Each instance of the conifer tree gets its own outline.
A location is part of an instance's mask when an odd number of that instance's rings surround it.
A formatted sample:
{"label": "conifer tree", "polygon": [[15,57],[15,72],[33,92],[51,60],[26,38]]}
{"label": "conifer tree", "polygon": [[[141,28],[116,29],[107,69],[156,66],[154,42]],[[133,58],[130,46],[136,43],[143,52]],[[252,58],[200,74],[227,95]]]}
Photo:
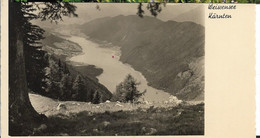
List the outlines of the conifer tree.
{"label": "conifer tree", "polygon": [[[10,0],[9,3],[9,58],[9,135],[29,135],[33,127],[39,125],[43,117],[36,112],[32,106],[29,99],[28,92],[27,74],[25,62],[26,56],[25,57],[26,51],[25,46],[26,44],[25,39],[28,38],[28,42],[33,43],[33,36],[28,37],[24,34],[30,35],[30,33],[26,32],[26,25],[30,25],[29,21],[38,17],[44,20],[48,19],[54,21],[61,20],[63,16],[68,16],[72,15],[77,16],[75,13],[76,7],[68,3],[43,3],[41,7],[38,7],[39,11],[37,15],[32,12],[36,10],[35,6],[37,3],[26,3],[14,2],[14,0]],[[26,131],[23,129],[27,129]]]}
{"label": "conifer tree", "polygon": [[61,81],[60,85],[62,93],[61,98],[63,100],[71,100],[72,92],[72,79],[70,75],[68,74],[64,74]]}
{"label": "conifer tree", "polygon": [[69,74],[70,76],[70,72],[66,64],[67,63],[64,63],[63,72],[65,74]]}
{"label": "conifer tree", "polygon": [[93,97],[92,103],[95,104],[99,104],[101,100],[101,96],[98,91],[95,91]]}
{"label": "conifer tree", "polygon": [[[48,61],[46,57],[46,52],[41,49],[42,45],[40,41],[43,37],[44,30],[39,27],[35,25],[33,25],[29,22],[25,22],[24,29],[23,28],[24,34],[23,41],[24,45],[25,61],[25,67],[27,79],[28,88],[34,92],[39,93],[44,93],[44,87],[46,87],[46,85],[43,80],[46,78],[45,73],[43,69],[48,66]],[[34,16],[32,15],[28,15],[27,18],[33,18]]]}
{"label": "conifer tree", "polygon": [[87,97],[82,97],[82,93],[86,92],[85,91],[85,88],[84,81],[83,81],[81,76],[79,75],[78,74],[75,80],[74,81],[72,89],[73,87],[73,93],[72,95],[73,99],[78,100],[82,100]]}
{"label": "conifer tree", "polygon": [[140,83],[137,83],[135,79],[129,74],[128,74],[123,82],[120,83],[116,88],[116,93],[114,95],[113,100],[115,100],[123,102],[129,102],[133,103],[133,102],[138,100],[146,91],[142,92],[141,93],[138,89],[137,91],[137,85],[140,85]]}

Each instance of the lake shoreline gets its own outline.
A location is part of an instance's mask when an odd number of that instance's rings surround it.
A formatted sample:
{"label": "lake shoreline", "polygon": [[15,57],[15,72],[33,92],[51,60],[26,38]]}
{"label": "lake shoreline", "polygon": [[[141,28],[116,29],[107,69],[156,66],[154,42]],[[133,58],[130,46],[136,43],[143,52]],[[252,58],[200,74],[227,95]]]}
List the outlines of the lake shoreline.
{"label": "lake shoreline", "polygon": [[[167,92],[162,91],[164,90],[159,90],[148,85],[147,86],[148,83],[144,75],[140,72],[134,69],[130,64],[124,63],[120,60],[121,53],[120,46],[113,46],[111,42],[110,47],[103,47],[106,42],[102,42],[94,39],[76,36],[70,36],[69,40],[77,43],[82,47],[84,55],[75,56],[70,59],[70,61],[88,64],[90,65],[94,65],[95,67],[103,69],[103,72],[98,76],[97,77],[100,83],[107,87],[110,92],[115,93],[115,89],[118,84],[124,80],[127,75],[127,74],[131,74],[136,80],[137,82],[141,82],[141,83],[138,87],[139,91],[142,91],[147,90],[147,92],[143,99],[152,102],[158,102],[167,101],[171,95]],[[101,42],[101,47],[100,45]]]}
{"label": "lake shoreline", "polygon": [[[156,89],[164,91],[167,93],[172,94],[168,89],[164,89],[161,87],[155,84],[150,80],[147,78],[150,78],[146,75],[146,71],[145,73],[142,69],[140,69],[134,65],[131,64],[125,61],[123,61],[121,57],[122,53],[120,55],[119,61],[123,63],[124,64],[128,65],[135,70],[141,73],[143,77],[147,80],[147,85]],[[100,40],[93,38],[89,37],[91,36],[86,36],[85,34],[84,38],[87,40],[91,41],[95,43],[100,44],[100,46],[98,47],[105,48],[111,48],[116,47],[120,49],[121,51],[121,47],[118,45],[112,42],[109,42]],[[84,36],[80,36],[78,37],[82,37]],[[88,38],[85,38],[86,37]],[[106,44],[107,43],[109,44]]]}

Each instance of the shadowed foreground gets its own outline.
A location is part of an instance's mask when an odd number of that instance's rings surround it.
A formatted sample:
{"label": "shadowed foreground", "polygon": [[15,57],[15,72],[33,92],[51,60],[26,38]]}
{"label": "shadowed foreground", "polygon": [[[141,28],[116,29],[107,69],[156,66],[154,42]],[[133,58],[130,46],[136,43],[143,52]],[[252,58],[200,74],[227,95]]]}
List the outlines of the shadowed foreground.
{"label": "shadowed foreground", "polygon": [[85,111],[78,113],[72,113],[68,115],[61,114],[50,116],[46,124],[42,124],[39,128],[35,130],[33,135],[47,135],[51,136],[58,135],[71,135],[75,136],[79,135],[98,136],[108,136],[125,135],[129,136],[134,135],[204,135],[204,104],[190,105],[182,105],[184,104],[174,107],[160,108],[156,108],[152,106],[149,108],[138,108],[137,110],[129,111],[121,111],[111,112],[107,111],[102,113],[96,113]]}

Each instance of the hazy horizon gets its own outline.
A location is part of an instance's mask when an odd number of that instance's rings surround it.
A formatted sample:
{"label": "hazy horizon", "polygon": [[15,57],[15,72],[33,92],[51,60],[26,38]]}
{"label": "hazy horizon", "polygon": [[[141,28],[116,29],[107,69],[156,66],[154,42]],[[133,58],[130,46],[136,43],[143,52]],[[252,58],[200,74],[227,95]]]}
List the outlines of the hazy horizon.
{"label": "hazy horizon", "polygon": [[[63,18],[63,22],[59,22],[58,26],[59,25],[65,25],[82,24],[86,23],[95,19],[106,17],[113,17],[121,15],[125,16],[132,15],[136,15],[137,11],[138,3],[131,3],[127,4],[123,3],[89,3],[76,3],[74,4],[77,8],[76,12],[78,15],[78,17],[65,17]],[[204,7],[203,5],[185,4],[173,4],[167,3],[165,7],[162,3],[162,11],[154,18],[164,21],[172,20],[177,22],[190,21],[204,26]],[[51,25],[56,26],[56,24],[54,23],[49,23],[49,21],[45,21],[41,22],[37,21],[32,21],[37,24],[41,24],[41,25],[45,26]],[[150,12],[146,7],[147,5],[145,2],[142,9],[144,10],[144,16],[151,16],[153,17]],[[96,9],[97,5],[98,5],[100,9]]]}

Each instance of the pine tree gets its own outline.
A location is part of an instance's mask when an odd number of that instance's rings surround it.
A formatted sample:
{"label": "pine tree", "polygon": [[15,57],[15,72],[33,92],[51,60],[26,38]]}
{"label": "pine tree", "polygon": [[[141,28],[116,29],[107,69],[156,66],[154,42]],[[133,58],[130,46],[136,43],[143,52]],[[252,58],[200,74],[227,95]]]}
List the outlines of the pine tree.
{"label": "pine tree", "polygon": [[[33,25],[29,22],[25,22],[23,32],[24,30],[23,44],[24,42],[25,67],[27,79],[28,88],[33,91],[37,93],[43,94],[44,92],[44,87],[46,87],[46,85],[43,80],[46,78],[45,73],[43,69],[44,68],[48,66],[48,61],[46,57],[47,52],[43,51],[42,49],[42,45],[40,41],[43,37],[44,30],[39,27],[35,25]],[[26,18],[33,16],[31,15]]]}
{"label": "pine tree", "polygon": [[113,98],[113,100],[115,100],[123,102],[129,102],[133,103],[133,102],[138,100],[146,91],[142,92],[141,93],[138,89],[137,91],[137,85],[140,85],[140,83],[137,83],[135,79],[129,74],[128,74],[123,82],[120,83],[116,88],[116,92]]}
{"label": "pine tree", "polygon": [[63,67],[61,63],[61,60],[59,58],[58,63],[58,80],[61,80],[62,79],[63,71]]}
{"label": "pine tree", "polygon": [[63,72],[65,74],[69,74],[70,76],[70,72],[66,64],[67,63],[64,63]]}
{"label": "pine tree", "polygon": [[[42,94],[45,92],[46,84],[44,80],[45,80],[47,76],[46,75],[44,69],[45,68],[48,66],[48,60],[46,57],[46,52],[41,50],[34,50],[38,52],[29,51],[31,52],[29,53],[33,52],[35,56],[31,57],[27,56],[25,58],[25,65],[27,80],[28,88],[34,92]],[[36,53],[38,54],[35,54]]]}
{"label": "pine tree", "polygon": [[[80,100],[76,98],[75,99],[75,95],[74,96],[74,98],[72,98],[72,77],[66,65],[66,63],[62,64],[61,60],[56,60],[55,57],[49,56],[48,61],[49,59],[49,66],[45,68],[45,72],[46,76],[45,81],[46,85],[45,90],[46,92],[42,94],[48,97],[57,99],[62,100]],[[83,79],[81,78],[77,78],[79,82]],[[80,86],[76,86],[78,87],[82,87],[81,85],[85,85],[82,82]],[[76,97],[78,97],[81,95],[75,94],[77,95]]]}
{"label": "pine tree", "polygon": [[49,63],[49,67],[45,68],[46,78],[45,80],[47,88],[46,86],[46,96],[57,99],[60,99],[63,94],[62,90],[60,86],[61,80],[60,76],[61,72],[59,71],[59,67],[57,63],[55,61],[50,55],[48,59]]}
{"label": "pine tree", "polygon": [[124,88],[124,86],[122,82],[120,84],[116,86],[116,93],[113,95],[112,100],[113,101],[127,102],[125,98],[127,93],[127,92]]}
{"label": "pine tree", "polygon": [[94,91],[96,92],[94,93],[92,103],[95,104],[99,104],[101,100],[101,96],[98,91]]}
{"label": "pine tree", "polygon": [[82,101],[88,97],[84,97],[85,88],[84,81],[83,81],[81,76],[79,75],[78,74],[73,84],[73,93],[72,95],[73,99],[77,100],[81,100]]}
{"label": "pine tree", "polygon": [[87,98],[88,96],[87,101],[89,101],[93,103],[94,96],[95,92],[92,88],[89,93],[88,91],[88,95]]}
{"label": "pine tree", "polygon": [[64,100],[71,100],[72,92],[72,79],[70,75],[68,74],[64,74],[61,81],[60,86],[62,92],[61,99]]}

